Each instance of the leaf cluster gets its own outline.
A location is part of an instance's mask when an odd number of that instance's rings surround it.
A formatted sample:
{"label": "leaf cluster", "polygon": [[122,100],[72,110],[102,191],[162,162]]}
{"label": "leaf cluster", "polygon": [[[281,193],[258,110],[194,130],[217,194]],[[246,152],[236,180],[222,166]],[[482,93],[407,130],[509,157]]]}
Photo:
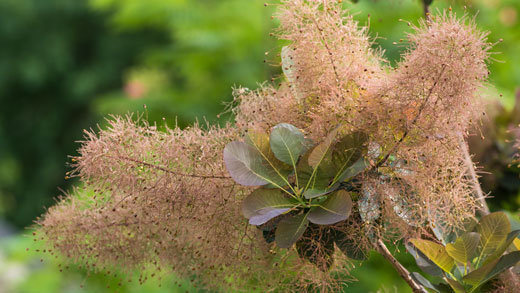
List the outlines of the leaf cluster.
{"label": "leaf cluster", "polygon": [[520,234],[520,230],[511,231],[511,225],[505,213],[501,212],[496,212],[485,216],[477,223],[468,226],[466,230],[452,242],[448,242],[444,245],[429,240],[419,239],[411,239],[406,248],[414,257],[419,267],[426,273],[443,279],[442,283],[435,285],[418,273],[412,273],[412,277],[426,288],[433,292],[478,292],[491,280],[520,261],[520,246],[517,238]]}
{"label": "leaf cluster", "polygon": [[[353,178],[365,170],[368,164],[364,157],[368,136],[360,132],[347,133],[343,127],[336,128],[319,144],[315,145],[296,127],[290,124],[282,123],[275,126],[269,135],[259,132],[249,131],[244,141],[233,141],[224,148],[224,161],[230,175],[237,183],[248,186],[261,186],[254,190],[242,201],[242,212],[251,225],[255,225],[262,229],[265,239],[269,243],[274,241],[279,248],[290,248],[295,244],[301,257],[317,264],[325,258],[324,265],[317,265],[321,269],[327,269],[332,263],[332,255],[334,251],[334,242],[340,247],[351,247],[352,245],[341,232],[332,228],[322,230],[320,225],[332,225],[350,218],[353,204],[350,191],[354,183]],[[353,253],[351,257],[358,258],[359,254]],[[321,253],[313,253],[318,247]]]}

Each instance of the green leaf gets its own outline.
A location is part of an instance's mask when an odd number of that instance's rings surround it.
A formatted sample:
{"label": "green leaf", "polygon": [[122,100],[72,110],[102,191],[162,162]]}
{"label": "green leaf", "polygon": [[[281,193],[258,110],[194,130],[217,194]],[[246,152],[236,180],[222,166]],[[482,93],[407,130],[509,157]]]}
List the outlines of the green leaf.
{"label": "green leaf", "polygon": [[297,170],[296,175],[298,179],[300,186],[306,188],[304,193],[308,190],[315,190],[313,191],[309,191],[308,194],[316,194],[321,192],[326,193],[330,190],[334,190],[334,188],[329,186],[329,184],[333,175],[327,174],[327,170],[323,170],[319,165],[316,170],[308,164],[308,157],[310,156],[310,152],[307,152],[299,161],[297,165]]}
{"label": "green leaf", "polygon": [[463,285],[458,282],[458,281],[447,278],[444,279],[447,281],[447,282],[456,293],[466,293],[466,290]]}
{"label": "green leaf", "polygon": [[332,132],[328,134],[324,141],[316,146],[310,153],[308,160],[308,164],[314,168],[318,167],[321,163],[327,159],[330,160],[332,156],[331,155],[331,151],[332,145],[336,142],[338,131],[339,133],[339,128],[335,128]]}
{"label": "green leaf", "polygon": [[434,242],[428,240],[418,239],[412,239],[409,241],[429,259],[446,272],[450,272],[454,265],[454,261],[452,257],[448,254],[443,246]]}
{"label": "green leaf", "polygon": [[484,265],[500,257],[504,253],[520,234],[520,230],[515,230],[508,234],[508,235],[506,239],[492,254],[487,257],[483,263]]}
{"label": "green leaf", "polygon": [[334,260],[333,256],[334,252],[334,240],[329,228],[325,229],[321,229],[319,226],[310,224],[308,228],[303,235],[301,239],[296,242],[296,248],[300,257],[307,260],[318,267],[320,270],[325,272],[329,270],[332,265]]}
{"label": "green leaf", "polygon": [[[265,133],[257,131],[250,130],[245,138],[245,142],[257,151],[260,156],[262,157],[264,164],[263,164],[266,168],[271,170],[271,174],[279,176],[281,180],[280,186],[289,185],[287,178],[290,173],[292,169],[292,166],[286,164],[277,159],[270,147],[269,136]],[[275,181],[280,182],[280,179]]]}
{"label": "green leaf", "polygon": [[337,188],[329,188],[329,189],[322,190],[324,189],[307,189],[304,193],[304,197],[308,199],[312,199],[321,196],[326,195],[334,191]]}
{"label": "green leaf", "polygon": [[514,265],[520,261],[520,251],[515,251],[505,255],[500,258],[493,261],[483,266],[478,269],[473,271],[464,277],[463,281],[474,286],[472,288],[476,288],[488,281],[507,269]]}
{"label": "green leaf", "polygon": [[262,169],[262,161],[260,156],[256,153],[252,147],[242,142],[235,141],[226,145],[224,149],[224,162],[229,173],[234,180],[241,185],[252,186],[264,185],[270,182],[261,174],[264,173]]}
{"label": "green leaf", "polygon": [[285,197],[282,191],[278,189],[264,189],[260,188],[255,190],[242,201],[242,211],[244,216],[248,219],[250,224],[255,225],[262,225],[271,219],[280,215],[290,210],[294,205],[289,199]]}
{"label": "green leaf", "polygon": [[308,213],[286,218],[279,223],[275,233],[275,240],[278,247],[283,248],[288,248],[292,246],[303,234],[307,228],[309,224],[307,217]]}
{"label": "green leaf", "polygon": [[446,252],[455,260],[465,265],[474,258],[477,252],[477,248],[479,244],[480,238],[480,234],[473,232],[463,234],[460,238],[459,236],[454,243],[448,243],[446,246]]}
{"label": "green leaf", "polygon": [[426,288],[429,289],[433,290],[435,292],[440,293],[441,291],[434,285],[420,274],[416,272],[412,272],[411,274],[410,272],[410,276],[413,280],[421,285]]}
{"label": "green leaf", "polygon": [[308,150],[309,146],[309,142],[305,138],[303,133],[299,129],[292,125],[284,123],[282,123],[275,126],[272,131],[270,137],[270,146],[275,156],[281,161],[295,167],[300,156]]}
{"label": "green leaf", "polygon": [[309,221],[315,224],[324,225],[330,225],[342,221],[346,220],[350,214],[352,207],[352,202],[350,194],[344,190],[339,190],[333,194],[328,196],[326,200],[321,204],[310,212],[308,216]]}
{"label": "green leaf", "polygon": [[424,272],[430,275],[435,276],[443,276],[443,272],[442,269],[429,259],[420,251],[415,248],[411,243],[407,242],[405,246],[407,250],[415,259],[417,266]]}
{"label": "green leaf", "polygon": [[351,166],[358,161],[366,150],[365,144],[368,139],[368,137],[365,133],[361,132],[354,132],[341,138],[338,142],[333,145],[331,157],[331,162],[336,174],[331,185],[335,184],[336,182],[340,182],[341,177],[347,176],[343,173]]}
{"label": "green leaf", "polygon": [[341,182],[353,177],[359,174],[365,170],[370,164],[366,159],[362,158],[360,158],[352,165],[343,171],[339,176],[336,181],[337,182]]}
{"label": "green leaf", "polygon": [[484,258],[489,255],[493,253],[505,240],[508,234],[511,230],[511,226],[509,221],[505,213],[501,212],[496,212],[485,216],[480,220],[479,224],[477,229],[481,236],[480,241],[480,254],[478,258],[478,264]]}
{"label": "green leaf", "polygon": [[333,230],[334,240],[338,248],[348,257],[355,260],[363,260],[367,259],[367,255],[365,251],[363,251],[358,243],[354,240],[346,235],[343,231]]}

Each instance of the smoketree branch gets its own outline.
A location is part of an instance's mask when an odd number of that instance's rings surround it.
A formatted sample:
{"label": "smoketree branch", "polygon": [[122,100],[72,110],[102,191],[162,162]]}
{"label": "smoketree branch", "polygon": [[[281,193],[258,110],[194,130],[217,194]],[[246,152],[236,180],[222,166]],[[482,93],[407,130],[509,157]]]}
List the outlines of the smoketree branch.
{"label": "smoketree branch", "polygon": [[421,285],[416,282],[411,278],[411,274],[409,272],[392,254],[381,239],[378,239],[374,244],[376,250],[388,260],[401,277],[412,289],[414,293],[428,293]]}

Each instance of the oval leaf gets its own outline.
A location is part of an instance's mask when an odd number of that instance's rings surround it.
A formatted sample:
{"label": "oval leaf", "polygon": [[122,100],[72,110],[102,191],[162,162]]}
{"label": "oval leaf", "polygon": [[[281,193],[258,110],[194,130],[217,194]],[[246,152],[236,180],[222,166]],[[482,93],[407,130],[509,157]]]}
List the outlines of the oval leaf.
{"label": "oval leaf", "polygon": [[308,140],[306,140],[303,133],[297,128],[290,124],[282,123],[275,126],[272,131],[270,137],[270,142],[271,148],[275,156],[281,161],[295,167],[300,156],[308,150],[309,144]]}
{"label": "oval leaf", "polygon": [[508,234],[508,235],[505,241],[490,255],[486,258],[483,264],[486,264],[500,257],[509,247],[515,240],[519,240],[517,238],[520,234],[520,230],[515,230]]}
{"label": "oval leaf", "polygon": [[343,171],[336,180],[336,182],[341,182],[353,177],[359,174],[365,170],[371,164],[364,158],[360,158],[352,165]]}
{"label": "oval leaf", "polygon": [[450,272],[454,265],[454,261],[452,257],[448,254],[443,246],[434,242],[428,240],[418,239],[411,239],[410,242],[429,259],[435,264],[446,272]]}
{"label": "oval leaf", "polygon": [[269,178],[280,186],[284,186],[289,184],[287,178],[292,169],[292,167],[277,159],[271,150],[271,147],[269,143],[269,136],[265,133],[252,130],[249,130],[245,140],[246,143],[251,146],[262,159],[263,165],[268,172]]}
{"label": "oval leaf", "polygon": [[250,146],[242,142],[235,141],[226,145],[224,149],[224,162],[229,173],[234,180],[241,185],[250,186],[255,186],[262,185],[270,183],[261,176],[256,167],[261,164],[261,157],[258,156]]}
{"label": "oval leaf", "polygon": [[480,240],[480,234],[473,232],[463,234],[460,238],[459,236],[454,243],[448,243],[446,246],[446,252],[455,260],[465,265],[466,264],[473,259],[477,252],[477,248]]}
{"label": "oval leaf", "polygon": [[350,214],[352,206],[351,194],[343,190],[341,190],[327,197],[325,201],[309,213],[308,218],[310,222],[321,225],[330,225],[342,221],[346,220]]}
{"label": "oval leaf", "polygon": [[295,242],[299,240],[307,228],[309,224],[309,222],[307,218],[308,214],[301,214],[291,217],[287,218],[283,220],[279,223],[275,233],[275,240],[278,247],[283,248],[288,248],[292,246]]}
{"label": "oval leaf", "polygon": [[242,211],[244,216],[250,220],[249,223],[253,225],[262,225],[271,219],[284,213],[291,209],[293,205],[289,199],[284,196],[281,190],[277,189],[256,189],[242,201]]}
{"label": "oval leaf", "polygon": [[334,169],[336,173],[332,184],[342,181],[341,178],[342,177],[348,176],[348,174],[343,174],[346,170],[360,159],[362,155],[366,150],[365,144],[368,139],[368,137],[365,133],[361,132],[354,132],[345,136],[333,145],[332,149],[331,158],[331,162]]}
{"label": "oval leaf", "polygon": [[475,288],[493,278],[502,272],[515,264],[520,261],[520,251],[515,251],[508,254],[485,265],[463,277],[463,281],[471,285]]}
{"label": "oval leaf", "polygon": [[481,235],[480,242],[480,247],[479,264],[482,259],[488,255],[492,254],[505,241],[507,236],[511,230],[511,225],[505,213],[501,212],[496,212],[485,216],[480,220],[478,227],[478,231]]}
{"label": "oval leaf", "polygon": [[434,276],[438,276],[442,277],[443,276],[443,272],[441,268],[440,268],[433,262],[429,259],[420,251],[415,248],[412,244],[408,242],[405,246],[408,252],[415,258],[417,266],[423,271],[428,274]]}

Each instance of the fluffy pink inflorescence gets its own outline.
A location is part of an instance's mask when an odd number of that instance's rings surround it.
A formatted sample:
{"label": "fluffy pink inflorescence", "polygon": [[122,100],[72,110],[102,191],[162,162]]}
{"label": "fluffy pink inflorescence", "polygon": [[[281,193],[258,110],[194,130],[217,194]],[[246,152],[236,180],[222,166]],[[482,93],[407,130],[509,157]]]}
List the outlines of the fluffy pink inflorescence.
{"label": "fluffy pink inflorescence", "polygon": [[[376,177],[372,171],[358,176],[366,194],[365,202],[355,200],[353,216],[337,226],[364,250],[371,246],[371,237],[396,240],[430,232],[433,224],[442,223],[442,229],[451,230],[461,224],[465,218],[473,217],[479,206],[474,196],[462,152],[467,128],[482,112],[478,91],[485,85],[489,45],[484,37],[467,18],[457,19],[451,11],[435,15],[415,29],[409,36],[410,49],[395,70],[383,65],[382,54],[372,49],[366,28],[360,27],[336,2],[311,0],[285,0],[277,13],[280,20],[279,37],[292,42],[282,50],[282,66],[286,79],[277,87],[265,84],[255,91],[240,88],[235,90],[235,124],[220,128],[195,126],[182,130],[177,128],[160,130],[139,119],[115,117],[105,131],[87,132],[73,167],[83,186],[64,198],[39,221],[40,231],[54,249],[93,270],[118,266],[126,269],[147,266],[156,271],[171,271],[182,277],[194,277],[204,288],[246,290],[252,287],[263,290],[277,288],[285,290],[333,290],[339,285],[334,273],[324,272],[298,258],[294,249],[279,249],[273,244],[266,244],[259,229],[248,225],[240,211],[241,201],[252,189],[235,184],[225,170],[222,155],[224,146],[250,129],[267,132],[278,123],[292,123],[318,144],[333,129],[339,126],[368,134],[370,169],[383,175]],[[347,258],[336,252],[333,272],[344,271],[350,267]],[[368,214],[378,216],[378,220],[366,220]],[[374,210],[366,210],[367,201]]]}

